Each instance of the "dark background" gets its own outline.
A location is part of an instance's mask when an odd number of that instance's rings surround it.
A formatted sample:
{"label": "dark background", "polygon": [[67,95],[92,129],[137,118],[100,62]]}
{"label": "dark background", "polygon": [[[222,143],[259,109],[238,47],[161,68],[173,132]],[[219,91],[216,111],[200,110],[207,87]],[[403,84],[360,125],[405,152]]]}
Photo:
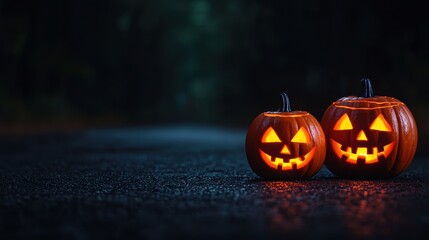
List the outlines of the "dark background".
{"label": "dark background", "polygon": [[[297,239],[427,239],[429,226],[429,94],[426,86],[429,79],[429,20],[427,6],[421,1],[350,1],[174,0],[0,0],[0,235],[5,239],[199,239],[283,239],[288,236]],[[290,96],[292,110],[307,110],[320,120],[325,109],[340,97],[362,94],[361,77],[370,77],[376,95],[392,96],[404,102],[414,114],[419,136],[416,156],[409,168],[396,178],[379,180],[358,180],[337,178],[325,166],[313,178],[300,181],[263,181],[248,166],[244,149],[246,128],[259,113],[279,109],[281,102],[280,94],[285,92]]]}
{"label": "dark background", "polygon": [[7,134],[70,130],[92,127],[167,124],[205,124],[245,128],[256,115],[263,111],[279,109],[280,93],[287,92],[291,99],[293,110],[307,110],[319,119],[331,102],[343,96],[361,94],[360,78],[365,77],[371,78],[375,94],[392,96],[406,103],[416,117],[419,133],[418,155],[428,147],[429,126],[428,96],[425,84],[429,77],[429,23],[425,6],[418,1],[311,1],[197,0],[177,1],[161,0],[157,1],[113,0],[100,1],[72,0],[1,0],[0,6],[0,133]]}
{"label": "dark background", "polygon": [[361,77],[370,77],[376,95],[387,95],[397,98],[407,104],[416,117],[422,144],[429,133],[428,97],[424,83],[429,79],[429,20],[426,7],[419,1],[319,1],[191,0],[175,1],[165,0],[153,1],[119,0],[94,1],[82,0],[1,0],[0,6],[0,121],[3,131],[14,129],[24,131],[70,127],[144,125],[169,123],[206,124],[236,127],[247,127],[253,117],[263,111],[277,109],[280,104],[280,93],[287,92],[291,99],[293,110],[307,110],[320,119],[323,112],[332,101],[344,96],[361,94]]}

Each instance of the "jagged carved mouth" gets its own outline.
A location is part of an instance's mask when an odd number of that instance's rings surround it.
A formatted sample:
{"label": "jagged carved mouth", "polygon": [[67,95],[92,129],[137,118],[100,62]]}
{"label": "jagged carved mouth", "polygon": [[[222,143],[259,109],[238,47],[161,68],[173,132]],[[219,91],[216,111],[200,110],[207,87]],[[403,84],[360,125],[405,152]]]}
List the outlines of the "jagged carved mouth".
{"label": "jagged carved mouth", "polygon": [[379,158],[382,157],[386,158],[390,155],[395,145],[395,141],[383,146],[382,151],[381,151],[376,147],[372,147],[372,154],[367,147],[357,147],[353,152],[351,147],[347,147],[346,150],[343,150],[342,146],[343,145],[330,138],[331,146],[338,158],[346,158],[346,162],[353,164],[357,164],[359,160],[360,161],[366,164],[373,164],[379,162]]}
{"label": "jagged carved mouth", "polygon": [[276,169],[282,170],[286,170],[299,169],[307,165],[308,163],[313,157],[315,153],[316,147],[314,147],[305,155],[300,157],[292,158],[283,158],[272,156],[266,153],[260,149],[259,150],[260,155],[266,164],[270,167]]}

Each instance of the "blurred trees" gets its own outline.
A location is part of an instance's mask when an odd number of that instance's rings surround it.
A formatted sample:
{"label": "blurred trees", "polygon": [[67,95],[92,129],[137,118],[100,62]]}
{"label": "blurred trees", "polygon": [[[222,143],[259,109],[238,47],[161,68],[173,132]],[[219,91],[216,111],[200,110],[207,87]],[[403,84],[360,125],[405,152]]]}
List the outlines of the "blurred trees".
{"label": "blurred trees", "polygon": [[179,1],[160,0],[156,1],[118,0],[95,1],[81,0],[31,0],[2,0],[0,6],[0,122],[73,121],[77,119],[92,119],[96,121],[116,121],[142,124],[180,122],[228,124],[246,126],[255,115],[266,110],[276,110],[280,103],[280,92],[287,92],[290,96],[293,109],[309,110],[318,118],[331,102],[343,96],[360,94],[360,78],[366,76],[372,80],[376,94],[393,96],[405,102],[423,118],[427,119],[426,103],[428,98],[421,85],[429,76],[429,22],[424,9],[418,2],[328,1],[185,0]]}

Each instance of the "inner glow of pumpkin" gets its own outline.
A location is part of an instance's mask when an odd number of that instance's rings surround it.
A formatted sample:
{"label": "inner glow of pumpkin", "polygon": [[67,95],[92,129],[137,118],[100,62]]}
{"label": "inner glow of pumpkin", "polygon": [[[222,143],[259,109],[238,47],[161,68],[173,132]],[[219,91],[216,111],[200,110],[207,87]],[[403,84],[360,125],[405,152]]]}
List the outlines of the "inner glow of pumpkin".
{"label": "inner glow of pumpkin", "polygon": [[353,129],[352,123],[351,122],[347,114],[345,114],[347,113],[343,114],[339,120],[338,120],[333,129],[336,130],[349,130]]}
{"label": "inner glow of pumpkin", "polygon": [[[269,127],[265,132],[263,136],[261,142],[264,143],[277,143],[282,142],[272,127]],[[302,126],[294,136],[291,141],[292,142],[301,143],[305,143],[309,142],[310,136],[307,130],[303,127]]]}
{"label": "inner glow of pumpkin", "polygon": [[383,149],[385,151],[378,152],[378,151],[377,147],[373,147],[373,153],[371,154],[368,153],[368,148],[364,147],[358,147],[355,154],[352,152],[352,148],[348,146],[346,151],[341,150],[342,145],[334,140],[330,138],[331,145],[333,149],[333,150],[338,158],[342,158],[343,156],[347,157],[346,162],[353,164],[357,164],[358,160],[359,159],[363,159],[366,164],[368,164],[377,163],[379,157],[383,156],[386,158],[389,156],[392,151],[394,147],[396,142],[393,142],[384,146]]}
{"label": "inner glow of pumpkin", "polygon": [[269,127],[264,134],[262,138],[262,142],[265,143],[270,143],[281,142],[280,138],[278,136],[272,127]]}
{"label": "inner glow of pumpkin", "polygon": [[358,135],[356,139],[357,140],[363,141],[367,141],[368,140],[363,130],[361,130]]}
{"label": "inner glow of pumpkin", "polygon": [[302,143],[307,143],[309,141],[310,137],[310,136],[307,130],[303,127],[302,126],[292,139],[291,142]]}
{"label": "inner glow of pumpkin", "polygon": [[[383,97],[387,101],[382,101],[364,100],[361,98],[353,100],[347,100],[334,102],[333,105],[337,108],[349,109],[354,110],[368,110],[372,111],[376,109],[381,109],[399,106],[401,106],[405,104],[396,100],[392,101],[394,99],[390,97]],[[357,103],[362,104],[362,105],[358,107],[353,107]],[[365,104],[369,107],[363,107],[363,104]],[[378,96],[379,99],[383,96]]]}
{"label": "inner glow of pumpkin", "polygon": [[[370,128],[372,130],[391,132],[392,130],[391,126],[390,125],[383,116],[382,114],[379,114],[373,122],[371,123]],[[334,126],[333,130],[352,130],[353,126],[347,113],[344,113],[336,123]]]}
{"label": "inner glow of pumpkin", "polygon": [[307,165],[314,156],[316,148],[317,147],[313,147],[312,150],[303,157],[299,157],[293,158],[288,159],[286,163],[284,159],[276,157],[272,157],[272,156],[259,149],[260,154],[265,163],[270,167],[274,169],[289,170],[295,169],[293,168],[299,169]]}
{"label": "inner glow of pumpkin", "polygon": [[382,114],[379,114],[377,117],[370,126],[370,129],[373,130],[389,132],[393,131],[390,125],[385,119]]}
{"label": "inner glow of pumpkin", "polygon": [[[341,150],[342,144],[339,143],[332,139],[330,139],[331,145],[334,151],[338,158],[343,158],[341,157],[346,156],[347,158],[346,162],[353,164],[357,164],[358,159],[363,159],[366,164],[377,163],[379,157],[383,156],[386,158],[392,151],[394,147],[395,142],[383,146],[383,152],[378,152],[378,147],[373,147],[372,155],[368,153],[368,147],[358,147],[354,154],[351,147],[347,147],[346,151]],[[380,131],[385,132],[391,132],[392,130],[391,126],[385,119],[382,114],[379,114],[374,121],[370,124],[370,130]],[[334,126],[333,130],[352,130],[353,126],[346,112],[340,118]],[[355,140],[362,141],[369,141],[364,131],[360,130]]]}
{"label": "inner glow of pumpkin", "polygon": [[288,145],[284,145],[281,151],[279,152],[286,155],[290,155],[291,153],[288,147],[286,146]]}
{"label": "inner glow of pumpkin", "polygon": [[[260,156],[268,166],[274,169],[289,170],[295,169],[299,169],[305,166],[314,156],[316,147],[312,147],[314,148],[308,153],[304,156],[287,159],[276,157],[270,155],[259,149]],[[282,142],[277,134],[273,128],[269,127],[262,136],[261,143],[280,143]],[[301,127],[291,140],[291,142],[298,143],[308,143],[310,140],[310,136],[307,130],[303,127]],[[289,148],[285,143],[280,152],[281,154],[292,155]]]}

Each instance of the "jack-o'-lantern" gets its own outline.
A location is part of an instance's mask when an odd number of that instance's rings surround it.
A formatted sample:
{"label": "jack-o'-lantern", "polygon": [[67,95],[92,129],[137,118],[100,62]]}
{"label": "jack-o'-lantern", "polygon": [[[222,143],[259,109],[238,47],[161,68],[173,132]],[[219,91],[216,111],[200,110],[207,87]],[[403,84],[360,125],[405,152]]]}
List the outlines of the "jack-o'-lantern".
{"label": "jack-o'-lantern", "polygon": [[396,176],[408,167],[414,156],[417,145],[417,130],[415,121],[411,112],[404,103],[394,98],[385,96],[374,96],[371,84],[369,79],[362,79],[365,87],[364,95],[361,97],[351,96],[342,98],[332,103],[324,113],[322,117],[321,124],[325,133],[327,144],[327,159],[324,161],[328,169],[338,176],[353,178],[386,178]]}
{"label": "jack-o'-lantern", "polygon": [[266,179],[299,179],[308,178],[316,174],[323,165],[326,151],[325,146],[325,136],[322,128],[318,121],[309,113],[305,111],[291,111],[289,97],[284,93],[282,94],[283,104],[281,111],[271,112],[264,112],[260,114],[253,120],[248,129],[246,137],[246,151],[248,162],[252,170],[259,176]]}

